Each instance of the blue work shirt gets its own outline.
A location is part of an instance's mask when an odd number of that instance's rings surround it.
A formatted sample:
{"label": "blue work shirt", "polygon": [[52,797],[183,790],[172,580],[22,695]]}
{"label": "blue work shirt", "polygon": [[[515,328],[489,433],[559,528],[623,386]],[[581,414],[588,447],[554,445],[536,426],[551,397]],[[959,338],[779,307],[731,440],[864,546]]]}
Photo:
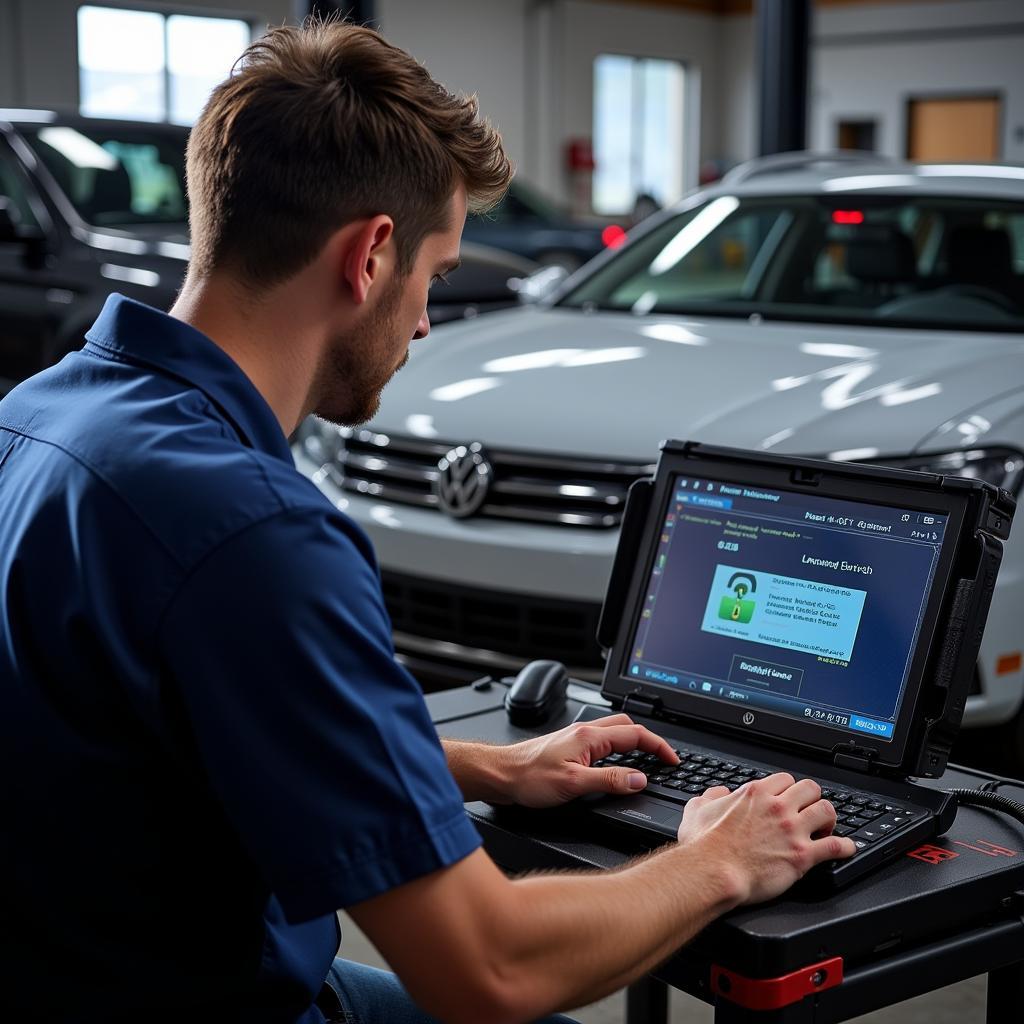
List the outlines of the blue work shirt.
{"label": "blue work shirt", "polygon": [[0,1017],[73,1021],[236,1020],[313,1024],[323,1018],[311,1005],[338,947],[336,911],[462,859],[479,845],[415,681],[396,663],[372,548],[365,534],[294,468],[286,438],[266,401],[228,355],[200,332],[146,305],[112,295],[81,351],[16,387],[0,404],[0,923]]}

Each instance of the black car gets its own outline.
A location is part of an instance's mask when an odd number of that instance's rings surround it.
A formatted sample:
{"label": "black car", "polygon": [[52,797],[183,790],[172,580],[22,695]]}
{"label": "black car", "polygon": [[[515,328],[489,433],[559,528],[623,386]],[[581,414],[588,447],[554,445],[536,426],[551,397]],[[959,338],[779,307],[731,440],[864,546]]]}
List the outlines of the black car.
{"label": "black car", "polygon": [[[188,129],[165,124],[86,118],[47,111],[0,110],[0,382],[7,386],[48,366],[79,346],[110,292],[116,290],[164,310],[171,305],[183,279],[189,254],[184,166]],[[468,244],[462,249],[463,265],[431,293],[430,317],[439,322],[516,304],[515,282],[536,268],[528,260]]]}
{"label": "black car", "polygon": [[608,247],[614,247],[625,240],[625,229],[617,225],[588,225],[573,221],[567,214],[521,181],[514,181],[507,194],[498,206],[487,214],[468,217],[463,235],[464,239],[518,254],[545,266],[560,266],[571,272]]}

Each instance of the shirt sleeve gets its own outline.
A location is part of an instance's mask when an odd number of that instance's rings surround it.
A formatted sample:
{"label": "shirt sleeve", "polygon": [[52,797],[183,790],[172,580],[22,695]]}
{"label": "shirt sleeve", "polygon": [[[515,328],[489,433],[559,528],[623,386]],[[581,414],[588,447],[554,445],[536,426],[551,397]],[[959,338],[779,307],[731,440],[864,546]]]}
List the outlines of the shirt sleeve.
{"label": "shirt sleeve", "polygon": [[394,659],[389,622],[369,541],[346,517],[329,510],[284,512],[251,526],[218,547],[188,576],[163,619],[159,636],[165,684],[180,691],[202,767],[233,826],[292,921],[302,921],[366,899],[464,858],[481,843],[468,818],[416,681]]}

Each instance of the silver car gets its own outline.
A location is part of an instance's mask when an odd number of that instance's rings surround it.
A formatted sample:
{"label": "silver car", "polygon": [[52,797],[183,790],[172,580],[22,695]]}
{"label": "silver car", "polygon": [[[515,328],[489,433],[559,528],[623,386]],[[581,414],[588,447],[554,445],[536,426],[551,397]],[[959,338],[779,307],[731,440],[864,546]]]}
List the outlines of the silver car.
{"label": "silver car", "polygon": [[[594,636],[628,485],[653,467],[660,439],[671,437],[841,460],[863,461],[981,477],[1018,494],[1024,476],[1024,167],[909,164],[802,154],[753,162],[653,219],[622,248],[598,257],[537,304],[438,330],[414,346],[410,364],[390,383],[374,423],[353,431],[310,420],[293,449],[299,467],[370,533],[378,550],[398,651],[425,680],[510,671],[532,657],[558,657],[580,677],[599,678],[602,661]],[[965,718],[966,726],[1000,724],[1009,750],[1024,764],[1024,527],[1008,543]]]}

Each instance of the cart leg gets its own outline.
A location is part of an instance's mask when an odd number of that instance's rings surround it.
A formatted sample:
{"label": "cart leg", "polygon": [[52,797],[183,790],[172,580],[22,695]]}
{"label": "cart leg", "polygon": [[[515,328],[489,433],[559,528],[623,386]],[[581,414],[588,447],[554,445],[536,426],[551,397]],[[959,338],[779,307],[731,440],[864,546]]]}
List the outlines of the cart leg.
{"label": "cart leg", "polygon": [[1024,1005],[1024,972],[1020,963],[1008,965],[988,973],[986,1024],[1007,1024],[1020,1019],[1021,1009]]}
{"label": "cart leg", "polygon": [[626,993],[626,1024],[668,1024],[668,986],[663,982],[650,977],[645,977],[627,988]]}

